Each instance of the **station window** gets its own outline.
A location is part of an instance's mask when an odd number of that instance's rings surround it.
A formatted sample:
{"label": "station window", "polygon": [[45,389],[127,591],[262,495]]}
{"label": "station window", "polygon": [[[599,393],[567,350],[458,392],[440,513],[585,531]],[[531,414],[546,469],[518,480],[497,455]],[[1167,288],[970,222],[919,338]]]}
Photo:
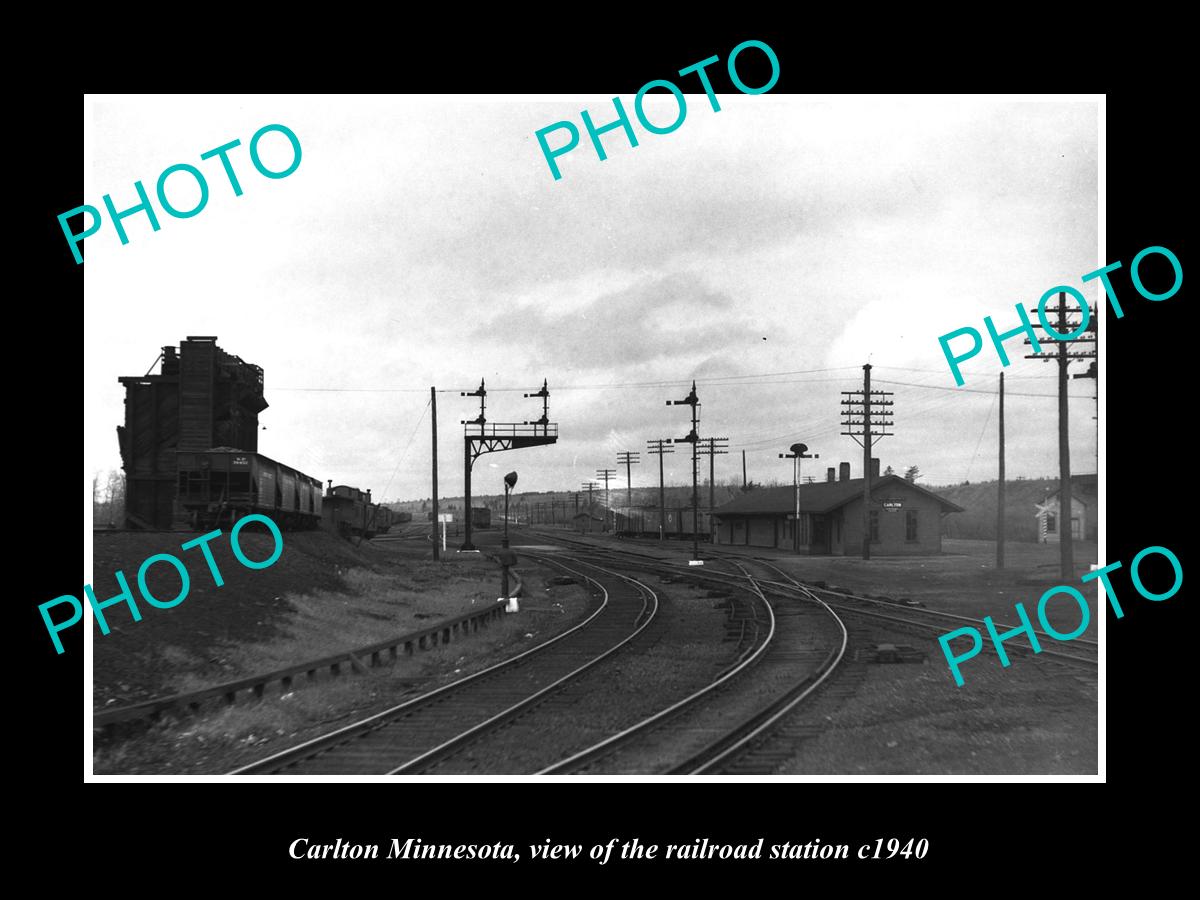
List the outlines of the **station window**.
{"label": "station window", "polygon": [[906,510],[906,541],[914,542],[918,540],[918,514],[917,510]]}
{"label": "station window", "polygon": [[1051,534],[1056,533],[1056,516],[1051,513],[1046,513],[1046,533]]}
{"label": "station window", "polygon": [[869,513],[869,536],[871,542],[879,542],[879,510],[871,510]]}

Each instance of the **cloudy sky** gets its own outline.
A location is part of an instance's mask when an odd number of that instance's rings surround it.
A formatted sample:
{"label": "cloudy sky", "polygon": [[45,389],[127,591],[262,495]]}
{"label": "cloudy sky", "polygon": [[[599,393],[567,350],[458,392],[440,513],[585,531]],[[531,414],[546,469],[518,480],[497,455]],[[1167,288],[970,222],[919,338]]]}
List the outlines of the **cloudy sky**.
{"label": "cloudy sky", "polygon": [[[617,130],[603,136],[609,159],[599,162],[587,139],[558,161],[564,177],[554,181],[534,137],[536,130],[589,109],[598,124],[611,119],[612,98],[91,97],[85,105],[85,202],[101,208],[108,192],[119,210],[136,204],[135,179],[152,194],[160,171],[178,162],[196,165],[209,179],[209,205],[192,219],[161,218],[157,233],[140,213],[124,221],[131,241],[122,247],[110,222],[86,242],[85,474],[120,466],[114,427],[124,421],[119,376],[144,374],[162,347],[192,335],[216,335],[222,348],[264,368],[267,400],[259,451],[322,479],[359,485],[391,500],[429,496],[429,386],[438,387],[442,493],[462,493],[461,420],[477,415],[475,401],[457,395],[487,379],[489,422],[522,421],[540,416],[540,404],[520,396],[548,379],[561,438],[556,446],[480,458],[475,492],[501,490],[501,473],[516,468],[524,490],[573,489],[626,449],[643,452],[634,485],[657,482],[645,440],[688,433],[687,409],[665,407],[696,379],[703,404],[701,434],[729,437],[731,454],[718,460],[718,478],[738,477],[744,448],[751,479],[791,481],[790,465],[775,455],[801,439],[829,466],[847,459],[860,474],[861,449],[839,431],[839,392],[861,387],[862,363],[872,362],[874,387],[895,391],[895,433],[877,447],[884,466],[918,465],[931,485],[996,477],[996,358],[989,348],[964,367],[966,385],[957,389],[936,339],[991,314],[1003,329],[1017,324],[1013,304],[1035,305],[1042,292],[1098,268],[1097,103],[904,98],[813,98],[770,94],[721,96],[720,113],[692,94],[683,126],[666,136],[639,131],[636,149]],[[1057,471],[1055,366],[1019,358],[1005,370],[1009,477]],[[246,146],[258,127],[286,124],[302,142],[302,163],[288,178],[268,180],[252,167]],[[1095,472],[1094,381],[1071,384],[1073,468]],[[218,162],[199,155],[236,138],[243,144],[229,155],[245,193],[236,198]],[[291,159],[287,141],[274,133],[261,143],[264,163],[279,170]],[[186,176],[171,176],[169,195],[186,210],[198,195]],[[670,122],[676,103],[669,95],[646,102],[651,121]],[[668,456],[668,480],[690,480],[687,454]]]}

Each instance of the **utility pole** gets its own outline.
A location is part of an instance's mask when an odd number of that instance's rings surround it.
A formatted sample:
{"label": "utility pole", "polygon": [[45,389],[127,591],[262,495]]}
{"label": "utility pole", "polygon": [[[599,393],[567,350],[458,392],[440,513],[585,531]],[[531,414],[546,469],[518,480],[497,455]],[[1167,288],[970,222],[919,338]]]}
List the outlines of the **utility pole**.
{"label": "utility pole", "polygon": [[[874,440],[894,433],[886,430],[893,425],[891,407],[895,403],[888,399],[894,392],[872,391],[870,384],[871,363],[863,365],[864,377],[864,388],[860,391],[843,391],[842,407],[844,435],[850,436],[863,447],[863,475],[862,552],[864,561],[870,559],[870,536],[872,447]],[[873,412],[873,406],[881,409]]]}
{"label": "utility pole", "polygon": [[630,452],[626,451],[618,454],[618,464],[625,464],[627,471],[627,506],[630,510],[629,515],[632,515],[631,470],[631,464],[640,464],[639,451]]}
{"label": "utility pole", "polygon": [[616,476],[615,470],[607,469],[599,469],[595,472],[597,478],[604,481],[605,489],[604,516],[603,531],[608,531],[608,515],[610,506],[609,495],[609,481]]}
{"label": "utility pole", "polygon": [[665,521],[666,517],[663,455],[675,452],[671,446],[671,439],[655,439],[647,441],[649,454],[659,455],[660,493],[660,518],[659,523],[660,541],[665,539]]}
{"label": "utility pole", "polygon": [[[1043,314],[1036,309],[1030,311],[1039,313],[1039,326],[1046,334],[1046,339],[1056,341],[1058,345],[1055,351],[1042,353],[1039,342],[1028,339],[1024,343],[1032,345],[1035,352],[1025,358],[1049,360],[1054,359],[1058,366],[1059,461],[1060,467],[1059,511],[1060,573],[1064,580],[1076,578],[1073,556],[1073,502],[1071,478],[1069,440],[1068,367],[1073,360],[1096,359],[1096,332],[1087,328],[1095,317],[1081,294],[1073,292],[1080,306],[1079,312],[1066,309],[1066,291],[1060,291],[1058,307],[1045,310],[1056,314],[1055,328],[1051,328],[1043,322]],[[1073,352],[1069,349],[1076,344],[1092,344],[1091,348]],[[1075,322],[1075,316],[1082,316],[1081,321]]]}
{"label": "utility pole", "polygon": [[439,524],[438,483],[438,452],[437,419],[436,388],[431,386],[432,451],[432,518],[431,527],[432,533],[433,561],[440,561],[440,547],[438,537]]}
{"label": "utility pole", "polygon": [[[1060,486],[1060,522],[1066,525],[1060,529],[1060,556],[1061,574],[1064,579],[1073,577],[1074,570],[1073,555],[1073,501],[1070,462],[1069,439],[1068,372],[1067,342],[1060,342],[1058,348],[1058,395]],[[1065,296],[1060,295],[1057,326],[1062,333],[1066,334]]]}
{"label": "utility pole", "polygon": [[693,562],[700,564],[698,546],[698,510],[699,506],[697,466],[698,459],[697,446],[699,442],[698,429],[698,409],[700,405],[697,394],[695,381],[693,381],[691,392],[684,399],[675,401],[666,401],[666,405],[687,405],[691,406],[692,428],[688,435],[675,441],[677,443],[690,443],[692,447],[692,462],[693,488],[692,497],[693,519]]}
{"label": "utility pole", "polygon": [[714,533],[713,510],[715,506],[715,455],[722,455],[727,454],[728,438],[711,438],[702,439],[699,443],[704,445],[704,449],[697,452],[701,455],[708,455],[710,459],[709,509],[710,523],[710,541]]}
{"label": "utility pole", "polygon": [[871,404],[870,379],[871,365],[868,363],[863,366],[864,376],[863,404],[865,427],[863,434],[863,448],[864,454],[863,471],[864,475],[863,488],[863,560],[870,560],[870,536],[869,532],[870,514],[870,487],[872,444],[871,421]]}
{"label": "utility pole", "polygon": [[742,457],[742,462],[743,476],[742,487],[745,488],[747,484],[746,452],[744,448],[741,453]]}
{"label": "utility pole", "polygon": [[593,490],[598,486],[595,482],[589,481],[581,484],[581,488],[587,491],[588,495],[587,513],[588,521],[588,527],[590,530],[590,526],[593,502]]}
{"label": "utility pole", "polygon": [[999,463],[997,533],[997,569],[1003,569],[1005,565],[1005,436],[1004,409],[1004,373],[1001,371],[999,378]]}

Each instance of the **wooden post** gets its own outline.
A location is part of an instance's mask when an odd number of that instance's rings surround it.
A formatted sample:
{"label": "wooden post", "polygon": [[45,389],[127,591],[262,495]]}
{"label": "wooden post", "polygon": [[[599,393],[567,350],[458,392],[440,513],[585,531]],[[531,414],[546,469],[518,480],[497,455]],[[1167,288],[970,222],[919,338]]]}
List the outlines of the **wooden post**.
{"label": "wooden post", "polygon": [[1003,569],[1005,565],[1005,449],[1004,396],[1004,373],[1001,371],[999,378],[999,471],[998,494],[997,533],[997,569]]}
{"label": "wooden post", "polygon": [[431,537],[433,548],[433,559],[436,561],[440,560],[440,549],[438,533],[439,522],[438,485],[438,452],[436,387],[431,387],[432,452],[432,510]]}

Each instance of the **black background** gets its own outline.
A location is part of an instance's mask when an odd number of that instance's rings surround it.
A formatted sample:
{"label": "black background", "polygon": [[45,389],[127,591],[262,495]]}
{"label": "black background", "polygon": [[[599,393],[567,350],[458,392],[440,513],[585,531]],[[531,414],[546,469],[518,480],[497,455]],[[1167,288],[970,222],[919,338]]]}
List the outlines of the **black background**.
{"label": "black background", "polygon": [[[13,473],[8,492],[20,552],[9,563],[19,585],[9,600],[28,659],[8,672],[14,707],[7,732],[20,762],[9,770],[33,790],[33,803],[20,815],[32,847],[63,859],[81,855],[88,870],[151,877],[192,872],[229,887],[254,881],[352,884],[376,874],[402,890],[433,877],[452,890],[466,874],[499,885],[545,878],[563,889],[629,877],[705,883],[720,872],[759,886],[781,874],[798,888],[850,874],[894,883],[959,869],[971,881],[928,884],[965,893],[990,880],[1033,888],[1024,867],[1102,866],[1110,843],[1166,855],[1171,831],[1158,819],[1191,761],[1181,729],[1188,727],[1186,589],[1162,604],[1137,598],[1128,580],[1128,563],[1146,545],[1169,546],[1189,571],[1179,514],[1189,503],[1191,446],[1181,432],[1189,418],[1185,365],[1191,346],[1184,318],[1187,287],[1161,304],[1143,300],[1130,286],[1128,264],[1144,246],[1166,245],[1188,269],[1183,230],[1185,144],[1174,132],[1184,102],[1161,77],[1144,90],[1128,87],[1116,71],[1088,71],[1069,46],[1058,64],[1043,43],[984,46],[977,41],[867,41],[810,27],[702,27],[662,38],[640,27],[602,29],[590,40],[549,13],[538,34],[514,42],[511,22],[492,39],[425,31],[379,37],[379,46],[333,40],[249,51],[245,62],[202,72],[157,70],[152,81],[106,69],[85,87],[92,91],[345,91],[543,93],[596,92],[628,98],[644,83],[715,54],[723,61],[709,70],[718,96],[734,92],[723,71],[729,49],[748,37],[764,40],[779,54],[782,75],[773,92],[1107,92],[1107,260],[1125,263],[1113,277],[1127,315],[1107,318],[1107,560],[1126,563],[1114,577],[1127,616],[1108,621],[1106,786],[1051,783],[767,783],[578,784],[418,783],[200,787],[177,783],[83,784],[82,628],[63,636],[68,652],[56,658],[35,606],[46,599],[79,591],[71,510],[79,509],[79,452],[73,412],[80,379],[67,324],[83,294],[83,266],[76,266],[54,216],[87,201],[80,189],[81,91],[65,83],[26,102],[32,173],[17,186],[27,192],[13,245],[33,249],[38,274],[10,296],[14,337],[30,356],[12,372],[13,423],[10,463],[38,470]],[[927,837],[932,849],[924,863],[836,865],[799,861],[762,868],[716,863],[612,865],[522,864],[293,863],[285,849],[298,836],[382,843],[415,835],[428,842],[599,843],[615,836],[655,843],[811,840],[856,845],[882,837]],[[764,83],[751,50],[738,60],[747,84]],[[1031,304],[1050,285],[1030,285]],[[290,77],[267,78],[278,66]]]}

